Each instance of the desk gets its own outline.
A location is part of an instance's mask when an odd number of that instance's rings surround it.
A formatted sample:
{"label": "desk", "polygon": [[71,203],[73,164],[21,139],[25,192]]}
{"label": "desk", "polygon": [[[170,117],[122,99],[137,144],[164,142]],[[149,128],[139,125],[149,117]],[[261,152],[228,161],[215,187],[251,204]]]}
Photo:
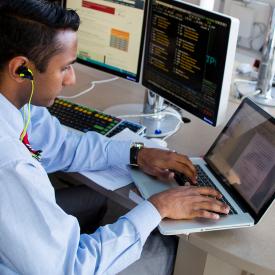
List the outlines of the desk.
{"label": "desk", "polygon": [[[275,205],[270,212],[264,217],[260,224],[253,228],[191,234],[187,241],[185,236],[181,237],[179,246],[175,270],[175,275],[180,274],[196,275],[203,274],[206,261],[207,252],[208,253],[240,269],[259,275],[268,275],[275,274],[275,235],[273,232],[275,228]],[[87,105],[102,110],[115,104],[128,103],[142,103],[144,95],[145,89],[136,84],[125,80],[120,79],[116,81],[96,86],[94,90],[74,101],[81,104]],[[186,116],[190,118],[192,122],[183,126],[177,134],[169,139],[168,142],[170,148],[190,156],[204,155],[207,150],[223,126],[214,128],[206,124],[192,115],[183,113]],[[72,173],[66,176],[82,182],[127,208],[132,208],[135,204],[128,199],[128,192],[129,188],[124,188],[114,192],[108,191],[97,185],[86,178],[76,173]],[[78,84],[74,87],[67,88],[65,92],[68,95],[81,91],[87,88],[91,80],[99,80],[111,78],[110,75],[86,68],[86,67],[76,64]],[[238,105],[230,101],[226,122]],[[218,274],[229,275],[220,269]],[[193,141],[196,136],[196,142]],[[190,262],[191,255],[193,257]]]}

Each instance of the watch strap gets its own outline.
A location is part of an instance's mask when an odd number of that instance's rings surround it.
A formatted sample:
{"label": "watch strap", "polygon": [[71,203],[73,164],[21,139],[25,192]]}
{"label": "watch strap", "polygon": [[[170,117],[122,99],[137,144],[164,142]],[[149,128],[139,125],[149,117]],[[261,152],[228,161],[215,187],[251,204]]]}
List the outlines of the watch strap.
{"label": "watch strap", "polygon": [[130,149],[130,165],[134,166],[138,166],[138,154],[140,150],[144,147],[144,144],[140,142],[136,142],[134,143],[133,143]]}

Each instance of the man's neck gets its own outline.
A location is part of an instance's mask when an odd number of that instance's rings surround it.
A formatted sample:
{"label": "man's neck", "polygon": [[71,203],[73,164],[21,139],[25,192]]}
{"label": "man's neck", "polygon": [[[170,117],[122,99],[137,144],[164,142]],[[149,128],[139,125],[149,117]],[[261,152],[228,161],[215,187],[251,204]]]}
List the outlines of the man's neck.
{"label": "man's neck", "polygon": [[4,85],[0,83],[0,93],[8,100],[18,109],[20,109],[27,103],[26,100],[23,100],[23,96],[24,92],[19,90],[18,87],[14,87],[14,85]]}

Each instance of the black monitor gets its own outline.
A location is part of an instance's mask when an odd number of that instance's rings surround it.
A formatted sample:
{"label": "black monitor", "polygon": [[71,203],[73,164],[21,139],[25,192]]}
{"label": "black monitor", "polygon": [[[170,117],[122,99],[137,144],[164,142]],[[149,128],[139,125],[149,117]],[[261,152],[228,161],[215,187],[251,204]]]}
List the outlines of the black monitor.
{"label": "black monitor", "polygon": [[140,77],[140,73],[144,36],[145,16],[145,4],[144,0],[95,0],[91,1],[85,0],[67,0],[65,4],[67,8],[77,10],[81,20],[81,24],[78,33],[78,62],[113,74],[132,81],[138,82]]}
{"label": "black monitor", "polygon": [[144,59],[142,84],[146,87],[165,99],[183,109],[188,111],[211,125],[215,126],[221,122],[226,110],[229,93],[234,60],[236,47],[239,23],[237,19],[224,15],[202,9],[197,6],[173,0],[152,0],[149,5]]}

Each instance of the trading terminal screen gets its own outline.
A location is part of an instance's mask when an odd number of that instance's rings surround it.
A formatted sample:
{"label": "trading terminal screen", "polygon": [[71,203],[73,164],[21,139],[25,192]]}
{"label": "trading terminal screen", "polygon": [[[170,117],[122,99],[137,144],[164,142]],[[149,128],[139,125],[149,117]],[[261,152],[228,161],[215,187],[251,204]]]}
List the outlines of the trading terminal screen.
{"label": "trading terminal screen", "polygon": [[77,10],[80,16],[81,22],[78,34],[78,62],[106,71],[133,81],[139,81],[140,69],[140,65],[142,57],[144,28],[145,0],[95,0],[91,1],[77,0],[66,0],[66,8]]}
{"label": "trading terminal screen", "polygon": [[223,78],[231,20],[214,13],[209,16],[209,12],[203,10],[192,6],[177,2],[164,0],[158,1],[153,0],[150,6],[147,30],[143,74],[143,85],[180,107],[192,113],[212,125],[216,125],[217,114]]}

